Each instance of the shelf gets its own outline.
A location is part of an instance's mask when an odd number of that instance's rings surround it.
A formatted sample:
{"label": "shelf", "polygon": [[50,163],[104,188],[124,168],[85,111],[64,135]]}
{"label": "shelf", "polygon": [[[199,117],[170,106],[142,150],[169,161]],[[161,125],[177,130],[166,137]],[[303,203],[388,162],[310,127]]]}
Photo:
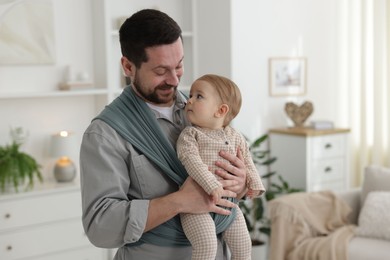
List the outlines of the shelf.
{"label": "shelf", "polygon": [[75,182],[75,181],[63,183],[52,181],[45,180],[44,182],[40,183],[39,182],[35,183],[33,189],[28,190],[24,192],[22,187],[19,191],[20,192],[14,192],[16,191],[2,193],[0,197],[0,202],[2,201],[6,201],[10,198],[18,197],[19,198],[25,198],[23,197],[29,198],[33,196],[52,195],[50,194],[61,192],[76,191],[80,189],[80,187],[79,183]]}
{"label": "shelf", "polygon": [[0,99],[11,99],[32,98],[41,98],[62,97],[83,96],[105,95],[109,92],[108,91],[107,89],[88,89],[86,90],[81,90],[57,91],[35,92],[13,93],[0,93]]}

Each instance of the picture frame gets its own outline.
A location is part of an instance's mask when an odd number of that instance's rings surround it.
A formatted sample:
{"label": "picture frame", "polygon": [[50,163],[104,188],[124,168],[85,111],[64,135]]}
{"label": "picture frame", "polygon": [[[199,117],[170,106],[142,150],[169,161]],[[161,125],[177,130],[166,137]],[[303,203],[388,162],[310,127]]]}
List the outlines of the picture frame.
{"label": "picture frame", "polygon": [[306,94],[306,58],[302,57],[275,57],[269,59],[269,92],[270,96],[297,96]]}
{"label": "picture frame", "polygon": [[0,65],[22,65],[45,64],[54,64],[56,60],[54,25],[54,11],[53,2],[49,0],[11,1],[13,0],[4,1],[0,1],[0,10]]}

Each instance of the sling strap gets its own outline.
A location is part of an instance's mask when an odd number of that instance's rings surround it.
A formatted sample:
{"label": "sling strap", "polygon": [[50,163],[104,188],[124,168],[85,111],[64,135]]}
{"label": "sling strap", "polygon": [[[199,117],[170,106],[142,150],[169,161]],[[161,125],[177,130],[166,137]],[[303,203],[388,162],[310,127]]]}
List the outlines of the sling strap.
{"label": "sling strap", "polygon": [[[137,96],[131,86],[127,86],[122,93],[99,114],[94,120],[99,119],[111,126],[120,136],[130,143],[143,154],[152,162],[161,169],[161,171],[172,179],[178,186],[182,185],[188,176],[188,174],[178,158],[175,150],[161,129],[155,116],[151,110],[142,99]],[[141,243],[149,243],[162,246],[191,246],[183,231],[179,215],[153,229],[143,234],[138,242],[130,244],[127,246],[137,245]],[[218,234],[226,230],[233,221],[236,215],[236,209],[232,207],[232,213],[228,216],[211,213],[216,224],[216,230]]]}

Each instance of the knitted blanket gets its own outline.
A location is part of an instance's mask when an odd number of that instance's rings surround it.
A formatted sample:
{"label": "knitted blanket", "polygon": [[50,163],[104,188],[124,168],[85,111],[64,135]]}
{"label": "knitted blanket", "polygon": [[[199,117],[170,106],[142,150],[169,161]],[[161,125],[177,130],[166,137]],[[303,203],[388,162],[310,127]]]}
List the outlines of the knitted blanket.
{"label": "knitted blanket", "polygon": [[300,193],[296,193],[283,196],[270,202],[269,207],[269,213],[271,221],[270,254],[270,260],[346,260],[348,253],[348,244],[354,233],[354,226],[348,224],[347,217],[351,210],[347,204],[330,191],[320,191],[322,192]]}

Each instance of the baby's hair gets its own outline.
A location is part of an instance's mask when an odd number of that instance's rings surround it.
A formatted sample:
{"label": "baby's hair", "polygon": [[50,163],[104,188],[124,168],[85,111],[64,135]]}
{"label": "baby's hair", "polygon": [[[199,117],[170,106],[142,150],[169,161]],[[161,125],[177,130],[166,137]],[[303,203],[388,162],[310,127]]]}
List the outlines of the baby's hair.
{"label": "baby's hair", "polygon": [[236,117],[240,110],[242,102],[241,94],[239,89],[237,85],[231,80],[225,77],[213,74],[206,74],[197,79],[196,81],[203,81],[207,82],[214,87],[217,91],[221,99],[222,103],[228,105],[229,111],[225,119],[224,126],[229,125],[232,120]]}

